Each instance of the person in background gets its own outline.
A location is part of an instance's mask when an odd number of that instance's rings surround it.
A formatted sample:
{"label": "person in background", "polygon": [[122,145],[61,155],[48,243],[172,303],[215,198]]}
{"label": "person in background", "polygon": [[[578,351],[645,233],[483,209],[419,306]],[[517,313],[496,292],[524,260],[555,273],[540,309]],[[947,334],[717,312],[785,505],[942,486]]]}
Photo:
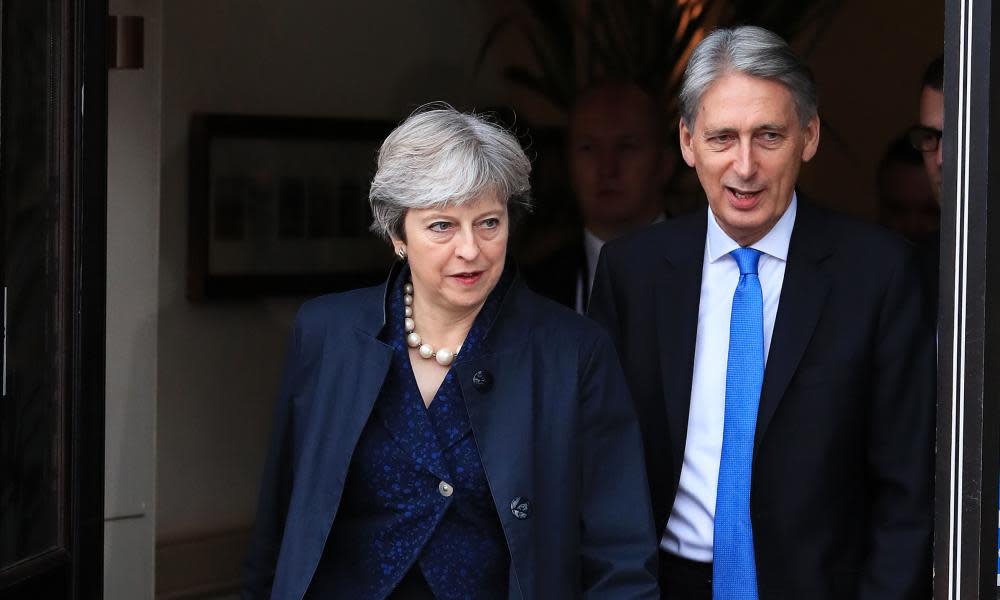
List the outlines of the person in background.
{"label": "person in background", "polygon": [[935,388],[934,341],[911,248],[903,239],[878,227],[812,207],[795,193],[799,170],[818,150],[820,130],[815,87],[810,71],[779,36],[755,26],[714,30],[695,47],[685,71],[681,94],[680,150],[687,164],[694,168],[708,199],[709,209],[661,223],[607,244],[601,253],[589,314],[606,327],[615,341],[640,418],[660,548],[662,597],[688,600],[780,598],[820,600],[925,599],[931,595]]}
{"label": "person in background", "polygon": [[913,147],[912,141],[909,134],[896,138],[889,146],[878,165],[877,178],[880,224],[901,234],[915,245],[928,303],[932,307],[937,305],[938,271],[938,246],[940,223],[940,205],[925,168],[924,155]]}
{"label": "person in background", "polygon": [[540,261],[525,270],[526,280],[532,289],[580,312],[585,312],[601,247],[606,241],[664,218],[664,191],[674,168],[675,154],[667,143],[669,130],[664,120],[663,110],[655,94],[635,82],[609,79],[599,82],[580,93],[570,116],[568,147],[571,180],[583,222],[583,228]]}
{"label": "person in background", "polygon": [[944,123],[943,70],[943,55],[939,55],[927,67],[923,77],[919,102],[919,124],[910,129],[909,138],[914,148],[922,153],[924,165],[938,203],[941,201],[943,152],[941,142]]}
{"label": "person in background", "polygon": [[879,204],[879,222],[884,226],[899,233],[916,245],[937,236],[940,226],[940,205],[924,166],[923,155],[913,147],[907,134],[893,140],[886,150],[877,168],[877,184]]}
{"label": "person in background", "polygon": [[296,317],[263,478],[255,532],[243,573],[243,597],[384,599],[443,598],[657,598],[656,547],[638,426],[611,340],[596,324],[526,289],[506,255],[510,227],[529,204],[529,162],[514,136],[482,117],[432,105],[409,116],[383,142],[369,196],[376,231],[390,242],[399,259],[382,286],[320,297],[305,304]]}
{"label": "person in background", "polygon": [[[919,102],[919,124],[909,130],[908,137],[913,148],[921,153],[926,174],[930,181],[932,193],[940,210],[942,191],[942,176],[943,150],[941,141],[943,133],[944,117],[943,76],[943,55],[939,55],[927,67],[923,77]],[[916,242],[918,258],[925,282],[925,288],[936,314],[939,283],[940,239],[940,221],[933,234]]]}

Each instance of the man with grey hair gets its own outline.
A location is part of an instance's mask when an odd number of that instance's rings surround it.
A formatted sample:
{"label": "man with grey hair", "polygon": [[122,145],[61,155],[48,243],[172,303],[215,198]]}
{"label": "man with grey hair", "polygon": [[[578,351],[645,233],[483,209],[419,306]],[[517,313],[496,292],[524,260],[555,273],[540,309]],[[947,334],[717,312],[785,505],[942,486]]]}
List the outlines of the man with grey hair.
{"label": "man with grey hair", "polygon": [[589,313],[608,328],[615,340],[642,424],[653,506],[660,538],[660,581],[665,599],[896,599],[929,597],[932,531],[933,430],[935,375],[933,339],[916,266],[907,243],[884,230],[810,206],[795,193],[799,168],[817,152],[820,131],[815,88],[810,72],[781,38],[758,27],[742,27],[713,31],[692,52],[681,94],[680,148],[686,163],[695,169],[709,202],[708,210],[665,222],[608,244],[601,254]]}

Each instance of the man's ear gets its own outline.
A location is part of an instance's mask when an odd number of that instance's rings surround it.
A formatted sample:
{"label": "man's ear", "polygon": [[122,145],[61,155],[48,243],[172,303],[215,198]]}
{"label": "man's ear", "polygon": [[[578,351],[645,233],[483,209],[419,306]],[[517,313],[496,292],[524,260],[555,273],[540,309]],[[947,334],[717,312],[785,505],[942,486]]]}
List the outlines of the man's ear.
{"label": "man's ear", "polygon": [[808,122],[803,131],[803,134],[805,142],[801,157],[803,162],[808,162],[817,152],[820,135],[821,123],[817,114]]}
{"label": "man's ear", "polygon": [[695,166],[695,154],[692,146],[693,142],[693,134],[688,128],[683,119],[681,119],[679,126],[679,135],[680,149],[685,162],[688,166],[693,167]]}

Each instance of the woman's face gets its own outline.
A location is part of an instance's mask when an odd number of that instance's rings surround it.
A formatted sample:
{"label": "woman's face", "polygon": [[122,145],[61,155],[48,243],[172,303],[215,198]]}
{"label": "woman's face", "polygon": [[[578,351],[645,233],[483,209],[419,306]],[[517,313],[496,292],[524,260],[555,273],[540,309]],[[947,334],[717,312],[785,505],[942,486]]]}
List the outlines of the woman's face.
{"label": "woman's face", "polygon": [[404,219],[405,242],[394,238],[393,246],[405,248],[410,267],[415,296],[421,297],[421,302],[449,312],[473,309],[481,305],[497,283],[504,269],[509,229],[506,204],[490,191],[460,206],[408,210]]}

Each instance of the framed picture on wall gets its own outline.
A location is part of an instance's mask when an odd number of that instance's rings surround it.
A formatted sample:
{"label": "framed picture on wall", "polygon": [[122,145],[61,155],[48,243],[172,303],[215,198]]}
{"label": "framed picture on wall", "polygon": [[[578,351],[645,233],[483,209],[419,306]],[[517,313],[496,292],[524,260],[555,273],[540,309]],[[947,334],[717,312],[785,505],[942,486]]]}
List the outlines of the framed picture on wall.
{"label": "framed picture on wall", "polygon": [[388,244],[368,231],[370,220],[367,194],[379,145],[396,124],[388,121],[208,114],[195,114],[190,128],[188,295],[191,300],[262,295],[317,294],[377,283],[384,277],[393,258]]}

